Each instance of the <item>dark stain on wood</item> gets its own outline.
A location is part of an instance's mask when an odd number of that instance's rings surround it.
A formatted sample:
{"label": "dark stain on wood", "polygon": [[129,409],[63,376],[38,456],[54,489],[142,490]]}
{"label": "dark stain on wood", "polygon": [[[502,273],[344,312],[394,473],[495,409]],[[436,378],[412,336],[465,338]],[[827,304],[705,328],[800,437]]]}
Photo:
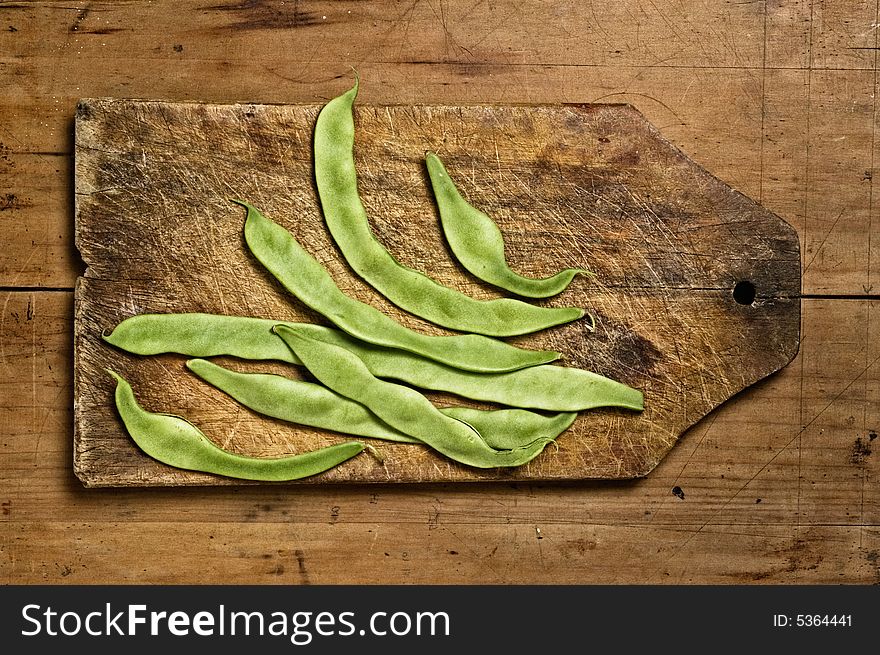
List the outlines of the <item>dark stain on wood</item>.
{"label": "dark stain on wood", "polygon": [[0,199],[0,211],[4,211],[21,208],[22,204],[18,196],[14,193],[5,193]]}
{"label": "dark stain on wood", "polygon": [[107,27],[105,28],[98,28],[98,29],[83,31],[85,30],[79,30],[79,34],[102,35],[109,35],[132,30],[125,28],[113,28]]}
{"label": "dark stain on wood", "polygon": [[870,444],[873,439],[869,436],[866,440],[860,436],[855,439],[851,452],[850,460],[852,464],[859,465],[863,465],[867,459],[872,453],[872,449]]}
{"label": "dark stain on wood", "polygon": [[224,12],[230,12],[236,15],[237,19],[225,27],[230,30],[242,31],[249,30],[265,30],[294,29],[329,23],[328,17],[313,11],[301,11],[300,6],[300,0],[295,0],[284,4],[273,0],[243,0],[239,2],[206,6],[207,9]]}
{"label": "dark stain on wood", "polygon": [[75,18],[73,23],[68,27],[68,32],[75,32],[79,31],[80,25],[86,18],[88,16],[90,9],[88,6],[79,10]]}
{"label": "dark stain on wood", "polygon": [[296,549],[294,553],[297,561],[300,580],[301,583],[307,585],[311,583],[308,574],[304,552],[300,549]]}
{"label": "dark stain on wood", "polygon": [[[636,326],[626,324],[601,312],[596,312],[595,316],[597,327],[591,341],[601,345],[607,354],[603,359],[609,368],[613,367],[613,374],[610,370],[605,375],[615,375],[620,381],[633,382],[650,376],[655,366],[663,357],[662,352],[648,339],[638,333]],[[599,371],[600,366],[594,366],[593,370]]]}

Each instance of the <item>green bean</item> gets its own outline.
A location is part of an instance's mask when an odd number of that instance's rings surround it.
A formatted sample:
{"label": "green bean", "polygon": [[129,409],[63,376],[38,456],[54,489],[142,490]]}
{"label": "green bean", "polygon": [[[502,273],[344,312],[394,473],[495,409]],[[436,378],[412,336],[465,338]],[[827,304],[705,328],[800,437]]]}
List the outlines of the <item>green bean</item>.
{"label": "green bean", "polygon": [[552,439],[548,437],[538,438],[527,445],[507,450],[497,450],[490,447],[476,430],[466,423],[441,413],[423,396],[413,389],[380,380],[374,377],[357,357],[343,348],[308,337],[298,328],[278,325],[275,329],[317,379],[333,390],[366,406],[389,425],[420,440],[451,459],[473,467],[487,468],[521,466],[537,456]]}
{"label": "green bean", "polygon": [[154,459],[173,467],[216,474],[243,479],[266,481],[289,481],[321,473],[355,456],[365,448],[364,444],[355,440],[296,455],[278,458],[258,458],[239,455],[220,449],[195,426],[184,418],[168,414],[152,413],[141,408],[136,400],[131,387],[122,377],[108,370],[117,382],[115,397],[116,407],[129,434],[141,450]]}
{"label": "green bean", "polygon": [[638,390],[587,370],[549,365],[535,366],[507,373],[472,373],[447,366],[406,351],[368,344],[337,330],[319,325],[290,323],[278,320],[204,314],[144,314],[125,319],[104,339],[115,346],[140,355],[149,355],[172,352],[192,357],[208,357],[227,355],[254,360],[275,360],[296,364],[302,363],[272,330],[272,326],[281,323],[304,330],[312,337],[347,349],[359,357],[375,377],[396,379],[420,388],[453,393],[467,398],[518,407],[554,411],[578,411],[607,406],[643,410],[643,394]]}
{"label": "green bean", "polygon": [[493,336],[509,336],[525,334],[576,320],[584,316],[584,310],[572,307],[562,308],[540,307],[512,299],[477,300],[438,283],[414,269],[403,266],[377,241],[370,228],[367,215],[359,197],[353,152],[354,136],[353,105],[358,89],[357,81],[352,89],[327,103],[318,116],[314,134],[314,161],[316,182],[325,220],[332,235],[348,263],[360,276],[396,305],[420,317],[447,328]]}
{"label": "green bean", "polygon": [[516,294],[532,298],[546,298],[561,293],[578,273],[589,274],[585,269],[567,268],[550,277],[539,279],[522,276],[511,269],[506,263],[502,233],[491,218],[468,203],[462,196],[454,184],[440,159],[433,153],[427,153],[426,162],[444,233],[454,255],[465,268],[479,279]]}
{"label": "green bean", "polygon": [[488,446],[499,451],[525,447],[540,440],[554,440],[563,432],[568,429],[577,417],[577,412],[562,412],[549,416],[545,416],[522,409],[481,410],[465,407],[446,407],[438,410],[443,414],[468,424],[479,433]]}
{"label": "green bean", "polygon": [[[275,360],[299,364],[288,347],[271,330],[278,320],[196,313],[175,314],[142,314],[129,317],[118,324],[109,335],[101,335],[104,340],[114,346],[138,355],[152,355],[164,353],[177,353],[193,357],[208,357],[226,355],[252,360]],[[332,330],[320,326],[315,329]]]}
{"label": "green bean", "polygon": [[583,369],[550,365],[542,365],[504,373],[474,373],[453,368],[407,352],[368,345],[339,332],[307,324],[289,324],[313,338],[342,347],[356,355],[376,377],[395,379],[420,388],[448,392],[474,400],[499,403],[515,407],[555,411],[574,412],[602,407],[617,407],[640,411],[644,409],[643,392],[614,380]]}
{"label": "green bean", "polygon": [[245,227],[245,239],[252,253],[281,283],[291,293],[312,309],[322,314],[341,329],[355,337],[374,344],[413,352],[454,367],[477,372],[494,372],[514,370],[552,361],[559,357],[559,353],[519,349],[504,342],[477,335],[429,336],[408,329],[373,307],[346,296],[335,284],[327,271],[299,245],[290,232],[262,215],[257,209],[243,202],[235,201],[248,209]]}
{"label": "green bean", "polygon": [[[247,407],[259,413],[286,421],[360,436],[407,443],[422,442],[391,427],[362,405],[318,384],[288,378],[279,375],[235,372],[202,359],[193,359],[186,363],[189,370]],[[493,410],[482,410],[463,407],[440,408],[441,413],[466,422],[477,430],[489,446],[498,449],[508,449],[527,444],[543,436],[555,437],[570,426],[576,417],[576,413],[560,413],[549,417],[519,409]]]}
{"label": "green bean", "polygon": [[[230,396],[245,406],[261,414],[289,422],[360,436],[400,442],[420,443],[418,440],[398,431],[379,419],[364,406],[334,392],[319,384],[287,378],[279,375],[235,372],[202,359],[193,359],[186,362],[187,368],[202,379]],[[279,337],[280,344],[288,348]]]}

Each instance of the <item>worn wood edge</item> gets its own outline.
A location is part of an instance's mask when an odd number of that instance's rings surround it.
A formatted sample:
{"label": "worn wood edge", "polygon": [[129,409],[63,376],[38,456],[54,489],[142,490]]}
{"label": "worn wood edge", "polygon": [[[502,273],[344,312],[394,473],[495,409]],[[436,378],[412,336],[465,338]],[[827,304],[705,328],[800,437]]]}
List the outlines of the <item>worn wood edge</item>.
{"label": "worn wood edge", "polygon": [[[73,382],[73,445],[72,454],[73,472],[82,485],[87,488],[105,486],[96,481],[89,468],[81,461],[83,425],[84,419],[82,415],[82,409],[78,401],[80,397],[79,393],[81,370],[77,363],[79,359],[79,337],[75,328],[80,319],[82,286],[81,282],[84,277],[80,276],[76,280],[74,291],[72,334]],[[78,207],[74,215],[78,217]]]}
{"label": "worn wood edge", "polygon": [[[783,358],[788,357],[779,363],[770,371],[762,375],[732,395],[715,405],[701,417],[696,418],[679,433],[673,444],[654,461],[649,462],[635,475],[630,478],[617,478],[621,480],[636,480],[647,476],[668,456],[670,452],[694,426],[718,410],[727,403],[733,400],[747,391],[754,385],[778,373],[792,362],[800,351],[801,335],[802,325],[801,327],[802,310],[800,296],[788,300],[796,302],[798,319],[796,336],[790,348],[783,352]],[[591,479],[583,479],[584,483]],[[594,482],[600,479],[594,478]]]}
{"label": "worn wood edge", "polygon": [[[790,266],[797,267],[798,275],[792,277],[797,280],[797,286],[789,293],[775,294],[771,296],[756,294],[756,298],[766,298],[789,299],[795,301],[797,308],[796,333],[789,347],[781,352],[783,360],[771,370],[725,400],[714,406],[705,416],[710,414],[745,391],[751,386],[777,373],[793,361],[800,350],[802,325],[802,264],[800,239],[796,228],[783,218],[746,194],[740,191],[712,173],[679,147],[667,139],[639,109],[630,103],[618,103],[626,112],[630,113],[643,125],[644,129],[668,149],[679,155],[689,168],[698,174],[710,178],[744,201],[758,207],[777,222],[794,246],[793,251],[796,255]],[[663,455],[640,471],[633,479],[647,476],[669,454],[668,449]],[[676,440],[676,444],[697,423],[703,419],[697,419],[683,430]],[[584,108],[591,103],[577,103],[573,106]]]}
{"label": "worn wood edge", "polygon": [[[619,103],[618,105],[634,115],[648,133],[665,147],[681,157],[688,167],[699,175],[708,177],[742,200],[759,208],[770,218],[774,219],[782,229],[794,246],[793,251],[796,255],[792,260],[791,265],[794,270],[796,264],[798,274],[791,277],[797,281],[796,289],[792,288],[790,293],[767,295],[756,294],[756,298],[795,298],[800,299],[802,295],[802,264],[800,239],[796,228],[783,218],[753,198],[745,194],[714,174],[702,165],[681,148],[668,140],[654,124],[636,107],[630,103]],[[797,339],[793,351],[785,364],[781,368],[791,362],[798,352],[800,341],[800,326]],[[590,103],[584,103],[576,106],[585,107]]]}
{"label": "worn wood edge", "polygon": [[[80,197],[82,193],[80,189],[80,179],[77,173],[77,161],[81,149],[83,125],[82,118],[94,101],[83,99],[78,101],[75,110],[73,124],[73,147],[71,173],[73,177],[73,216],[74,228],[73,235],[75,248],[84,265],[82,276],[89,274],[89,263],[83,257],[80,241]],[[79,275],[74,284],[75,300],[78,296],[79,282]]]}

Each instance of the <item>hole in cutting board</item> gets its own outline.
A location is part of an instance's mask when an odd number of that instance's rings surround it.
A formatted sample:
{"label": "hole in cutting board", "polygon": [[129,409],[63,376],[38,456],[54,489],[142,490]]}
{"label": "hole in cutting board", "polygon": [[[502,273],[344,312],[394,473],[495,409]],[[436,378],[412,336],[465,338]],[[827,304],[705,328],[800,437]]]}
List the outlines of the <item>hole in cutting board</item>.
{"label": "hole in cutting board", "polygon": [[745,305],[750,305],[755,301],[756,291],[754,284],[748,281],[741,281],[736,283],[733,290],[733,298],[738,304]]}

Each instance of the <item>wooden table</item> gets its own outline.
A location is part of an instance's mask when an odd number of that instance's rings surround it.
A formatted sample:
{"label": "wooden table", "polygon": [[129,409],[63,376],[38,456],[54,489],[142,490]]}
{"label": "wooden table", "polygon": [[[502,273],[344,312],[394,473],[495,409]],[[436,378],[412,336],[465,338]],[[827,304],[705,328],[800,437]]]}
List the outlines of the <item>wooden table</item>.
{"label": "wooden table", "polygon": [[[219,2],[0,2],[0,462],[0,581],[8,583],[755,583],[879,583],[880,570],[880,445],[880,320],[876,320],[880,238],[872,226],[878,212],[873,189],[880,15],[876,4],[855,0],[679,3],[665,0],[606,3],[429,0],[405,2]],[[631,102],[668,138],[714,174],[782,216],[799,230],[803,251],[803,320],[801,353],[787,368],[730,401],[692,428],[651,475],[636,482],[551,485],[489,484],[85,490],[72,473],[72,287],[82,268],[73,244],[72,119],[77,98],[90,96],[270,103],[321,102],[338,92],[353,65],[362,75],[364,103]]]}

